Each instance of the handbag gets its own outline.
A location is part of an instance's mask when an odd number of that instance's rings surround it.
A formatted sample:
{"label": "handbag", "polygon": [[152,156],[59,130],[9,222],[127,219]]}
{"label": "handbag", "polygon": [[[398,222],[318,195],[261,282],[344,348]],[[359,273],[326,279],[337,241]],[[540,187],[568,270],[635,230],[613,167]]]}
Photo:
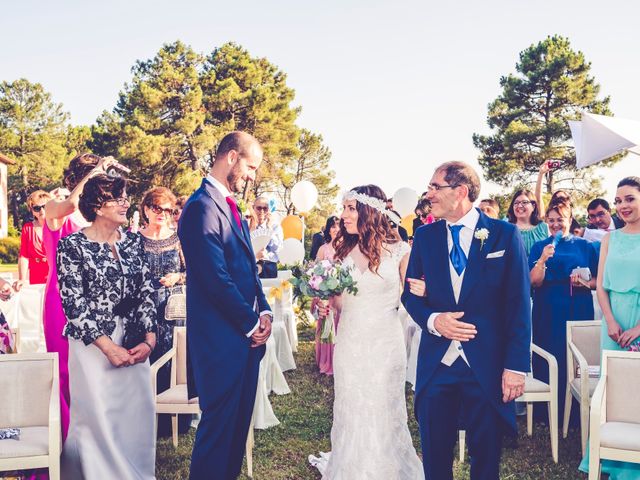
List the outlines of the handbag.
{"label": "handbag", "polygon": [[171,293],[167,300],[165,308],[165,320],[170,321],[182,321],[186,320],[186,287],[179,285],[171,288]]}

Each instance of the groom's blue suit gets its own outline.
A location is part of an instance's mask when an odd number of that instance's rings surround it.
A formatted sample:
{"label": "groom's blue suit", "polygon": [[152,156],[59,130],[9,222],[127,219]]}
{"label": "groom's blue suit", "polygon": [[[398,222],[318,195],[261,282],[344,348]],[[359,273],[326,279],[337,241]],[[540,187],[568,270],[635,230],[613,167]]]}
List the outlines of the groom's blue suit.
{"label": "groom's blue suit", "polygon": [[226,199],[206,178],[199,189],[190,197],[183,210],[178,231],[187,266],[187,337],[190,368],[198,395],[202,416],[196,435],[190,470],[190,479],[235,479],[240,473],[250,421],[254,405],[260,360],[266,347],[250,348],[251,340],[247,335],[258,324],[258,312],[270,310],[259,279],[246,221],[239,229]]}
{"label": "groom's blue suit", "polygon": [[[426,480],[444,480],[452,478],[453,451],[459,426],[466,427],[472,465],[472,479],[497,480],[500,457],[501,437],[505,425],[516,429],[514,403],[503,404],[501,381],[504,369],[525,372],[530,371],[530,332],[531,314],[529,274],[526,256],[517,227],[506,222],[492,219],[480,212],[475,231],[486,229],[489,233],[483,244],[476,234],[471,243],[458,301],[455,299],[450,271],[450,256],[446,221],[440,221],[421,227],[416,231],[406,278],[425,278],[427,297],[414,296],[406,287],[402,299],[406,309],[423,330],[418,357],[415,405],[416,415],[420,426]],[[475,338],[461,344],[468,364],[459,356],[450,367],[441,362],[452,341],[428,332],[427,322],[432,313],[465,312],[460,320],[475,325],[477,332]]]}

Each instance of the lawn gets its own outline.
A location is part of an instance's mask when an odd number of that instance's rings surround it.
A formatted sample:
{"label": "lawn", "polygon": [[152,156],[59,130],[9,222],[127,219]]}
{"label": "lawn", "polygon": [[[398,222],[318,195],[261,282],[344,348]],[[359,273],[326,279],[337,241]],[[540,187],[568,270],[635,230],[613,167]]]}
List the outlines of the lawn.
{"label": "lawn", "polygon": [[[329,440],[332,415],[332,378],[319,374],[315,365],[313,344],[310,338],[310,331],[302,332],[302,338],[296,358],[298,368],[285,374],[292,391],[289,395],[270,397],[275,413],[282,424],[267,430],[255,430],[254,478],[259,480],[298,479],[320,479],[320,474],[308,465],[307,455],[330,450]],[[505,449],[501,469],[501,479],[522,480],[584,480],[587,476],[577,471],[580,455],[579,433],[573,429],[566,440],[560,437],[559,464],[554,464],[551,458],[548,430],[544,425],[534,425],[533,438],[527,437],[524,417],[519,417],[519,449]],[[169,438],[159,441],[157,453],[157,479],[162,480],[180,480],[188,478],[189,459],[194,437],[193,428],[190,434],[181,436],[178,450],[174,449]],[[410,426],[415,446],[419,451],[419,435],[413,413],[413,395],[409,388],[407,401],[410,417]],[[455,479],[469,479],[469,461],[461,465],[455,463]]]}

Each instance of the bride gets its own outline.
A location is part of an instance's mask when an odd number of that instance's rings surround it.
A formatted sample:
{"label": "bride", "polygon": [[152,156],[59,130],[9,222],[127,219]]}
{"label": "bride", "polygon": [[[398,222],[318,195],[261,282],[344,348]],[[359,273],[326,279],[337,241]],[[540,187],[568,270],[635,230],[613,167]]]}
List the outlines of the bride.
{"label": "bride", "polygon": [[378,186],[369,185],[354,188],[344,196],[340,231],[334,242],[335,259],[354,266],[353,273],[359,291],[356,295],[344,294],[341,299],[341,317],[334,355],[334,393],[333,424],[331,434],[332,453],[316,457],[310,456],[309,460],[322,474],[322,479],[341,480],[374,479],[389,480],[424,479],[422,465],[414,448],[408,427],[405,395],[406,353],[403,333],[397,310],[409,255],[409,246],[401,241],[392,228],[387,216],[396,216],[385,209],[385,195]]}

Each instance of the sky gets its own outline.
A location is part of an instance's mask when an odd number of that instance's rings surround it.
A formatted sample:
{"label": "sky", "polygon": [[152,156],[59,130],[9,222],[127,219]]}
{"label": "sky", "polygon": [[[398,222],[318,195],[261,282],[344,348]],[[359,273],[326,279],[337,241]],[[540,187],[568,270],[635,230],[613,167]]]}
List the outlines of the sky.
{"label": "sky", "polygon": [[[229,41],[238,42],[254,56],[266,57],[287,74],[288,85],[296,91],[295,105],[303,107],[297,124],[321,135],[333,154],[331,164],[342,189],[374,182],[391,195],[401,186],[424,191],[436,165],[449,160],[463,160],[477,166],[478,151],[472,146],[472,133],[490,133],[486,125],[487,105],[500,94],[499,77],[514,72],[520,51],[552,34],[569,37],[573,48],[584,53],[603,95],[611,95],[611,108],[615,116],[640,120],[640,61],[639,3],[627,1],[502,0],[434,2],[430,1],[325,0],[321,2],[287,1],[215,1],[117,0],[105,2],[60,0],[56,2],[25,0],[4,4],[0,52],[0,80],[10,81],[23,77],[42,84],[71,116],[73,124],[92,124],[103,110],[112,110],[136,60],[152,58],[162,45],[179,39],[203,54]],[[640,173],[640,157],[630,156],[614,167],[601,172],[609,201],[615,196],[615,184],[625,176]],[[481,197],[501,188],[484,182]]]}

